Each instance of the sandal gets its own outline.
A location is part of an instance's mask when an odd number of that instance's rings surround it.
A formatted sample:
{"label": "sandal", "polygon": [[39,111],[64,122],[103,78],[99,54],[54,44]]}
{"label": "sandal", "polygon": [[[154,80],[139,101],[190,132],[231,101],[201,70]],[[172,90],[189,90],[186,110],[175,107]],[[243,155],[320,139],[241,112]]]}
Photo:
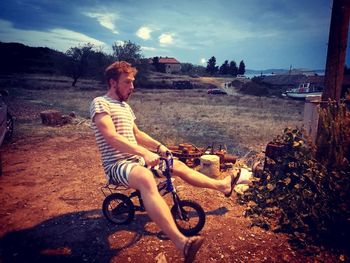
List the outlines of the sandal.
{"label": "sandal", "polygon": [[184,261],[185,263],[189,263],[193,262],[197,253],[204,241],[204,238],[199,236],[195,236],[197,237],[193,237],[189,238],[184,247],[183,254],[184,252]]}
{"label": "sandal", "polygon": [[237,183],[240,177],[241,173],[241,169],[239,169],[237,174],[235,177],[232,173],[231,178],[231,189],[229,193],[225,194],[225,198],[226,196],[227,198],[231,196],[235,186]]}

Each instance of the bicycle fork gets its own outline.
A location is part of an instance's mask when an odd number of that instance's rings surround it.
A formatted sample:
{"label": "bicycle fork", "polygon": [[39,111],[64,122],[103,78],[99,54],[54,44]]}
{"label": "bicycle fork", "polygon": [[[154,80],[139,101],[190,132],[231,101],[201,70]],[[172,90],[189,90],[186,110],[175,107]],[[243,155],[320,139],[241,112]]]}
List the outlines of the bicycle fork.
{"label": "bicycle fork", "polygon": [[190,220],[189,219],[189,217],[187,215],[186,211],[181,207],[180,202],[181,201],[179,197],[175,191],[172,191],[172,193],[174,205],[176,207],[177,213],[179,217],[179,219],[186,221]]}

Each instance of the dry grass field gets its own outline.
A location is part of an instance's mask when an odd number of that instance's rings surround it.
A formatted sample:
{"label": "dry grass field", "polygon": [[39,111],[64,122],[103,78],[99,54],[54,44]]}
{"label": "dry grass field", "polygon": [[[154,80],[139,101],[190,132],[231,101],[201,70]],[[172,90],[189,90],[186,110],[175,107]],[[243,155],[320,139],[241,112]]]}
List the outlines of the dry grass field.
{"label": "dry grass field", "polygon": [[[288,126],[293,127],[302,125],[304,102],[278,98],[260,97],[238,94],[233,96],[213,95],[208,95],[205,89],[179,90],[161,89],[136,89],[129,102],[134,109],[137,119],[137,123],[140,128],[166,144],[176,144],[184,142],[188,142],[200,147],[205,147],[213,144],[217,146],[221,145],[227,148],[229,152],[242,156],[250,151],[257,152],[262,151],[267,143]],[[34,133],[42,133],[46,132],[41,125],[38,110],[49,109],[58,109],[64,114],[74,111],[83,120],[84,124],[88,124],[88,105],[92,98],[105,93],[105,88],[101,83],[87,80],[79,81],[76,88],[70,88],[70,79],[39,76],[29,79],[12,80],[11,87],[7,87],[10,91],[9,105],[16,120],[15,138],[25,136],[27,132]],[[73,125],[58,129],[50,128],[50,133],[59,132],[63,129],[80,132],[90,133],[88,125]],[[204,78],[204,82],[210,82],[218,85],[228,80],[222,79]],[[27,116],[28,112],[32,112],[31,118]]]}

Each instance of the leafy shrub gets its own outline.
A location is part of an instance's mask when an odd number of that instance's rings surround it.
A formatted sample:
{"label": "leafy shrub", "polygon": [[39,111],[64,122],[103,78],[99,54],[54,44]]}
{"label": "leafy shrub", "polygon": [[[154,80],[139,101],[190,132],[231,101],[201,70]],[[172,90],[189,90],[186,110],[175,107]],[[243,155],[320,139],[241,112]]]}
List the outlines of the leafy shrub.
{"label": "leafy shrub", "polygon": [[263,82],[264,77],[260,76],[255,76],[251,79],[252,81],[253,82],[254,82],[258,84],[262,84]]}
{"label": "leafy shrub", "polygon": [[247,204],[246,215],[252,219],[253,224],[269,229],[288,233],[296,244],[301,245],[320,244],[325,242],[330,245],[345,249],[350,247],[349,237],[350,231],[350,167],[348,163],[340,169],[334,167],[328,171],[325,165],[314,158],[313,153],[301,131],[297,129],[286,128],[282,135],[278,136],[269,144],[278,149],[278,155],[272,157],[266,156],[264,170],[255,176],[252,187],[239,198],[239,202]]}
{"label": "leafy shrub", "polygon": [[245,94],[259,96],[265,96],[269,95],[269,89],[264,85],[258,84],[254,82],[247,82],[240,88],[240,92],[244,93]]}
{"label": "leafy shrub", "polygon": [[236,80],[233,80],[230,84],[229,82],[229,87],[232,86],[236,88],[241,89],[243,87],[244,83],[244,82],[234,79]]}
{"label": "leafy shrub", "polygon": [[345,160],[344,158],[349,158],[350,154],[350,111],[344,101],[339,103],[335,101],[329,100],[327,103],[326,107],[320,108],[319,113],[320,118],[319,119],[320,124],[319,126],[321,131],[317,139],[317,143],[318,147],[317,152],[317,159],[321,161],[326,165],[328,169],[338,168],[348,164],[349,159]]}

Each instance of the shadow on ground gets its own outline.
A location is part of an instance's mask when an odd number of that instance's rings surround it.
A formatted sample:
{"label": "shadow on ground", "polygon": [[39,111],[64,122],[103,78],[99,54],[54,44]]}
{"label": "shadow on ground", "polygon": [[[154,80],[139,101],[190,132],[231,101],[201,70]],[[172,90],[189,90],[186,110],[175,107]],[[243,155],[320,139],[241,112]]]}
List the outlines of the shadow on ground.
{"label": "shadow on ground", "polygon": [[[157,236],[157,238],[164,239],[164,235],[158,232],[150,232],[145,229],[146,224],[151,222],[147,214],[137,214],[135,219],[131,224],[115,226],[109,223],[103,216],[101,210],[97,210],[83,211],[65,214],[45,221],[31,228],[7,233],[0,241],[1,253],[0,262],[4,263],[23,262],[110,262],[111,258],[117,256],[123,250],[134,245],[140,240],[142,236],[150,235]],[[220,215],[225,214],[228,210],[223,207],[205,213],[208,215]]]}

